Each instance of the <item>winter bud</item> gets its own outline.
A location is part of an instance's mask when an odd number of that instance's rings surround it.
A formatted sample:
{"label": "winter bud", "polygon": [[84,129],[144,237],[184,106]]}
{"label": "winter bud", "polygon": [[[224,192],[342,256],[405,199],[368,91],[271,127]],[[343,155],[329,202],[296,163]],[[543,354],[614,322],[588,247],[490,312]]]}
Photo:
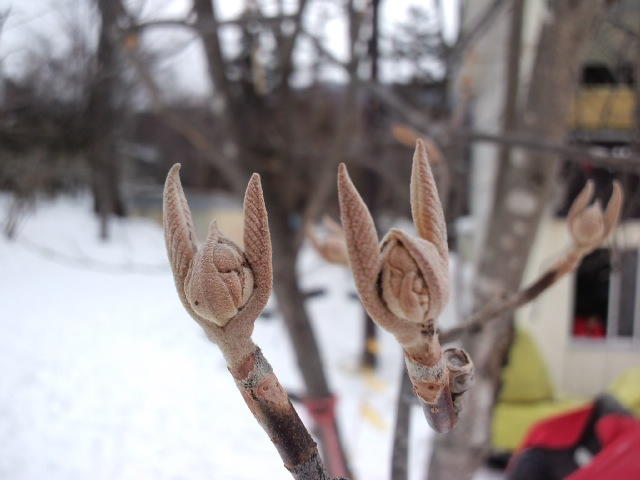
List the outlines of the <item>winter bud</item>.
{"label": "winter bud", "polygon": [[422,272],[411,253],[392,231],[388,237],[382,249],[382,297],[390,311],[396,316],[413,322],[420,323],[426,320],[425,317],[429,309],[430,300],[428,287]]}
{"label": "winter bud", "polygon": [[241,249],[221,232],[213,221],[207,240],[203,246],[196,254],[189,272],[185,281],[185,294],[192,308],[197,314],[221,327],[227,324],[247,302],[253,291],[254,283],[253,273],[245,256]]}
{"label": "winter bud", "polygon": [[599,203],[597,202],[586,208],[577,214],[571,225],[571,232],[575,241],[579,245],[587,245],[596,244],[600,242],[604,236],[605,229],[603,211]]}
{"label": "winter bud", "polygon": [[613,193],[604,212],[602,207],[598,201],[588,206],[593,196],[594,190],[594,185],[592,181],[588,181],[584,188],[573,202],[567,217],[570,231],[577,248],[584,254],[591,251],[603,242],[613,231],[619,222],[624,195],[621,185],[618,181],[613,181]]}

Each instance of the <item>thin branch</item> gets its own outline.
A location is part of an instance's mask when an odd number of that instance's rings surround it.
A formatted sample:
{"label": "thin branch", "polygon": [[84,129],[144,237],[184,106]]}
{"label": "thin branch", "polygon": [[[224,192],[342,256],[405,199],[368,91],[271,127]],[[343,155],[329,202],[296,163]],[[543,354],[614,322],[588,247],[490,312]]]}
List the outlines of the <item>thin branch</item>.
{"label": "thin branch", "polygon": [[502,9],[509,0],[494,0],[482,13],[478,15],[473,23],[471,28],[469,28],[467,33],[463,33],[454,47],[452,53],[452,57],[458,57],[471,45],[472,45],[478,41],[478,37],[486,32]]}
{"label": "thin branch", "polygon": [[[232,26],[245,26],[256,19],[243,17],[231,19],[215,21],[204,19],[177,18],[173,19],[170,18],[133,23],[127,30],[130,31],[140,33],[146,30],[155,28],[172,27],[177,27],[190,29],[202,34],[210,34],[218,31],[219,27]],[[274,26],[286,21],[296,21],[297,16],[295,15],[282,15],[260,18],[260,23],[269,26]]]}
{"label": "thin branch", "polygon": [[144,86],[150,95],[153,107],[167,125],[182,135],[212,164],[216,167],[234,191],[239,193],[244,190],[244,184],[241,173],[235,164],[218,152],[219,147],[189,122],[169,109],[164,102],[161,90],[149,72],[146,66],[133,49],[124,47],[123,49],[127,58]]}
{"label": "thin branch", "polygon": [[593,184],[589,181],[584,189],[576,198],[569,212],[567,221],[572,239],[572,247],[563,258],[543,273],[538,279],[528,286],[506,297],[497,304],[488,304],[457,326],[443,332],[439,336],[441,343],[450,343],[458,339],[466,333],[477,331],[489,322],[501,318],[511,318],[504,315],[532,301],[563,277],[572,272],[578,267],[583,257],[591,252],[605,241],[616,227],[619,221],[623,198],[622,187],[618,182],[614,182],[613,194],[604,213],[598,203],[591,206],[587,206],[593,195]]}
{"label": "thin branch", "polygon": [[[484,142],[541,151],[555,154],[573,162],[591,161],[596,165],[616,168],[625,171],[637,171],[640,167],[640,155],[617,156],[605,153],[600,148],[565,145],[526,135],[515,132],[507,135],[489,133],[463,128],[459,128],[451,131],[452,140],[464,140],[470,142]],[[390,107],[403,115],[409,123],[433,138],[443,138],[442,126],[431,120],[428,116],[405,101],[387,87],[364,81],[365,86]]]}
{"label": "thin branch", "polygon": [[490,304],[486,306],[472,315],[457,326],[440,333],[440,341],[444,344],[453,342],[459,339],[466,333],[480,330],[489,322],[502,318],[510,318],[504,315],[510,313],[522,306],[534,300],[542,293],[569,272],[562,272],[557,266],[550,269],[543,274],[533,283],[529,286],[505,298],[497,304]]}
{"label": "thin branch", "polygon": [[[361,59],[357,56],[356,44],[363,19],[353,6],[353,2],[349,2],[348,8],[350,27],[350,57],[349,61],[344,67],[348,75],[349,81],[345,92],[340,123],[336,129],[337,133],[329,149],[318,176],[317,188],[312,192],[304,213],[304,218],[306,222],[312,221],[320,214],[327,199],[335,187],[335,169],[338,164],[345,160],[349,144],[352,140],[353,134],[353,126],[357,119],[358,113],[356,106],[358,89],[360,82],[357,71]],[[328,51],[317,38],[303,31],[323,55],[330,55]],[[335,61],[339,61],[331,55]]]}
{"label": "thin branch", "polygon": [[166,264],[119,263],[119,264],[107,262],[98,259],[85,256],[78,256],[65,253],[39,244],[21,236],[16,243],[29,251],[45,259],[64,266],[73,268],[77,268],[111,274],[132,274],[130,273],[150,275],[165,274],[168,270]]}
{"label": "thin branch", "polygon": [[[211,0],[194,0],[193,8],[197,15],[198,22],[205,21],[211,23],[211,30],[204,32],[200,32],[202,39],[206,57],[210,77],[213,82],[213,86],[216,94],[224,101],[223,116],[225,117],[229,116],[229,105],[231,97],[229,82],[226,76],[226,64],[223,53],[218,30],[219,24],[216,13]],[[228,124],[233,125],[232,121],[227,119]]]}
{"label": "thin branch", "polygon": [[622,171],[637,171],[640,167],[640,156],[631,154],[624,156],[618,156],[607,153],[602,148],[598,147],[575,145],[577,146],[559,144],[528,135],[517,133],[503,136],[476,131],[463,129],[453,133],[455,137],[464,138],[471,142],[486,142],[544,152],[552,153],[572,162],[580,163],[591,161],[594,165],[618,169]]}
{"label": "thin branch", "polygon": [[302,19],[308,4],[308,0],[300,0],[299,3],[298,9],[295,14],[289,17],[294,26],[292,33],[282,39],[282,44],[280,49],[279,47],[279,61],[282,74],[282,78],[281,81],[283,86],[288,85],[289,78],[293,71],[292,55],[298,38],[302,30]]}
{"label": "thin branch", "polygon": [[163,221],[167,251],[179,297],[185,309],[204,330],[208,338],[219,347],[224,356],[237,387],[251,412],[272,441],[288,470],[296,480],[330,480],[315,443],[290,401],[267,360],[251,338],[255,322],[267,303],[271,292],[273,277],[271,243],[266,209],[259,176],[254,173],[246,189],[244,205],[244,251],[223,235],[213,223],[206,241],[200,249],[195,245],[192,217],[180,182],[177,163],[168,174],[163,197]]}
{"label": "thin branch", "polygon": [[401,376],[401,380],[396,405],[396,415],[393,441],[391,465],[391,474],[390,478],[393,480],[407,480],[409,465],[408,460],[410,421],[411,406],[415,403],[415,397],[413,391],[413,385],[406,370],[403,365]]}
{"label": "thin branch", "polygon": [[[606,153],[600,148],[596,147],[564,145],[515,132],[507,135],[495,134],[464,128],[457,128],[450,130],[450,134],[446,134],[445,126],[440,122],[436,122],[423,112],[401,98],[386,85],[381,85],[376,82],[359,82],[388,106],[403,116],[406,121],[430,137],[439,139],[446,138],[448,141],[484,142],[505,146],[516,147],[555,154],[573,162],[581,163],[585,161],[590,161],[596,165],[618,169],[622,171],[637,171],[640,167],[640,155],[632,154],[625,156],[617,156]],[[306,35],[330,63],[347,69],[347,65],[326,49],[319,40],[312,35]]]}

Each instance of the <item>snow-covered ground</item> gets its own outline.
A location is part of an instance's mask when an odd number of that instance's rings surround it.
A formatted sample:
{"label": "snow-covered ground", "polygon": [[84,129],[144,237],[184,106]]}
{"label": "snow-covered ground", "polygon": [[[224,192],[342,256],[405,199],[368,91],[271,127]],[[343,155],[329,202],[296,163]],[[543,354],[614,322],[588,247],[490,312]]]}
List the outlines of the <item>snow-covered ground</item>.
{"label": "snow-covered ground", "polygon": [[[208,342],[196,323],[188,317],[178,300],[167,263],[161,226],[147,220],[135,219],[113,222],[111,242],[97,241],[98,227],[87,198],[65,198],[41,204],[21,225],[16,241],[0,240],[0,478],[10,480],[159,480],[180,479],[269,480],[290,479],[274,448],[241,399],[217,347]],[[375,378],[366,378],[356,370],[361,338],[361,306],[349,296],[353,291],[349,274],[342,268],[326,264],[311,251],[305,251],[300,267],[305,288],[324,288],[327,294],[310,299],[309,307],[326,364],[329,380],[339,399],[339,419],[352,466],[358,479],[378,480],[388,479],[394,406],[401,363],[400,349],[389,335],[382,333],[382,364]],[[273,316],[257,320],[254,338],[272,364],[282,384],[291,391],[302,390],[287,332],[272,305]],[[418,407],[412,412],[411,461],[412,480],[422,479],[432,435]],[[499,475],[481,471],[475,479],[500,479]],[[0,196],[0,219],[4,216],[9,198]]]}

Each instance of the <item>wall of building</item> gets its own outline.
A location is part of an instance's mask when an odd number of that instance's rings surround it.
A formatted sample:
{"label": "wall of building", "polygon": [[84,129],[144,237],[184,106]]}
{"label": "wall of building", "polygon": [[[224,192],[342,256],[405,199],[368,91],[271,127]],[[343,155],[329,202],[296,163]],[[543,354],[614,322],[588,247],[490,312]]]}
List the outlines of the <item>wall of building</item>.
{"label": "wall of building", "polygon": [[[546,360],[553,378],[559,391],[582,396],[593,396],[605,390],[615,378],[631,366],[640,366],[640,342],[637,338],[635,343],[627,339],[611,339],[590,341],[573,339],[571,334],[573,315],[573,306],[575,275],[569,275],[541,295],[536,301],[519,311],[518,318],[533,334]],[[555,262],[567,251],[570,240],[566,224],[563,219],[547,220],[540,230],[529,264],[525,278],[525,284],[529,283]],[[608,242],[608,246],[614,245],[619,248],[640,248],[640,222],[634,221],[625,223],[619,227],[612,239]]]}

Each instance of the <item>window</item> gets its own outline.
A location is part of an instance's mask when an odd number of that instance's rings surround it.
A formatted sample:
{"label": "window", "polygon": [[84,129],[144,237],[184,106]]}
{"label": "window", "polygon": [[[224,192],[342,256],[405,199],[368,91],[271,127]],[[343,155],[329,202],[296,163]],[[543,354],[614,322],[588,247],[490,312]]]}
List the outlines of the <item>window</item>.
{"label": "window", "polygon": [[637,249],[626,249],[613,252],[609,249],[598,249],[584,258],[576,273],[576,283],[574,303],[574,315],[572,332],[574,339],[586,339],[594,341],[602,341],[608,339],[640,339],[640,305],[639,254]]}

